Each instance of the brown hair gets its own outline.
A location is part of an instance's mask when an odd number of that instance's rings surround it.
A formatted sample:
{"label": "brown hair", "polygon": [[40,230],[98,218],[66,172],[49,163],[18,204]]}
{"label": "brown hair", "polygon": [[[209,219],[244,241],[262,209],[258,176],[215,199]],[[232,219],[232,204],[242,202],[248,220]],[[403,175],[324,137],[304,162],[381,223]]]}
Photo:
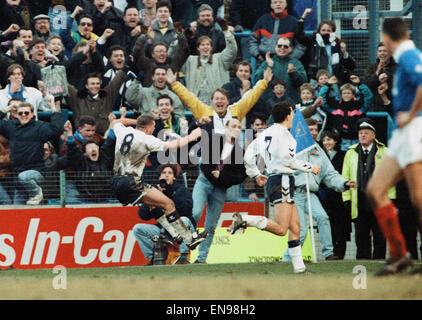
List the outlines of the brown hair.
{"label": "brown hair", "polygon": [[15,69],[20,69],[23,76],[24,77],[25,77],[25,73],[23,67],[19,64],[14,64],[10,65],[7,69],[6,73],[6,77],[9,78],[11,74],[12,74]]}
{"label": "brown hair", "polygon": [[300,92],[304,91],[302,90],[307,90],[313,95],[315,95],[315,89],[312,85],[311,83],[305,83],[300,86]]}
{"label": "brown hair", "polygon": [[340,92],[344,91],[345,90],[350,90],[354,96],[356,94],[356,90],[355,86],[351,85],[353,84],[347,83],[343,85],[340,88]]}
{"label": "brown hair", "polygon": [[220,93],[226,96],[229,101],[230,99],[228,91],[222,88],[217,88],[213,93],[211,97],[211,99],[214,97],[215,93],[219,92]]}
{"label": "brown hair", "polygon": [[139,129],[143,129],[147,126],[151,124],[155,121],[153,117],[149,115],[144,114],[140,116],[139,116],[136,121],[136,128]]}
{"label": "brown hair", "polygon": [[22,102],[22,104],[21,102],[17,108],[18,109],[22,107],[29,107],[32,113],[33,111],[34,113],[34,108],[32,104],[28,102]]}
{"label": "brown hair", "polygon": [[209,37],[204,35],[200,37],[199,37],[196,44],[198,48],[200,44],[204,41],[209,41],[211,46],[213,45],[212,39]]}
{"label": "brown hair", "polygon": [[237,72],[240,66],[248,66],[251,73],[252,73],[252,66],[250,62],[246,61],[243,61],[239,62],[237,65],[236,63],[235,70]]}

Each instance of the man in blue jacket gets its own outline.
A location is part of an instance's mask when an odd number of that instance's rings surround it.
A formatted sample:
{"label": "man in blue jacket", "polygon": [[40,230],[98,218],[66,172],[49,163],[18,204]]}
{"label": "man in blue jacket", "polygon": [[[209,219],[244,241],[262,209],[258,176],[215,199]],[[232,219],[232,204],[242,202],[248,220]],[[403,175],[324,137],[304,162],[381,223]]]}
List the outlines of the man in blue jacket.
{"label": "man in blue jacket", "polygon": [[10,146],[11,171],[17,175],[17,188],[15,192],[14,204],[18,204],[39,205],[43,199],[43,195],[42,188],[38,185],[44,181],[43,173],[46,169],[44,158],[44,143],[48,141],[54,141],[58,139],[62,132],[62,116],[59,103],[54,104],[54,100],[49,102],[53,111],[50,122],[37,121],[34,112],[34,107],[29,103],[23,102],[17,107],[18,120],[0,120],[0,134],[4,136],[9,140]]}
{"label": "man in blue jacket", "polygon": [[[176,209],[180,214],[181,218],[184,223],[192,232],[195,231],[196,223],[192,216],[193,199],[188,189],[176,182],[177,176],[177,166],[170,164],[163,164],[158,167],[159,179],[159,183],[156,187],[174,202]],[[159,223],[153,224],[140,223],[135,225],[133,229],[134,235],[145,257],[151,261],[146,265],[153,265],[153,248],[154,246],[152,238],[161,234],[166,234],[168,239],[172,239],[162,227]],[[151,207],[143,203],[139,208],[138,211],[140,218],[146,221],[157,217],[162,216],[162,209]],[[179,248],[181,255],[178,264],[190,264],[188,257],[188,248],[183,242]]]}

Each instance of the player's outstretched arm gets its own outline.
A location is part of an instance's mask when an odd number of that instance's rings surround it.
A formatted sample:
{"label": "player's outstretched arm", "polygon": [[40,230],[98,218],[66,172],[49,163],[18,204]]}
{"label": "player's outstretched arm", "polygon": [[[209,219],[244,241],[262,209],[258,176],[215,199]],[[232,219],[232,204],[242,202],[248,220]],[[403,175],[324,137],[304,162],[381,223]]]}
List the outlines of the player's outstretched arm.
{"label": "player's outstretched arm", "polygon": [[201,137],[201,132],[202,134],[201,128],[196,128],[188,135],[182,138],[169,141],[164,143],[164,150],[171,149],[176,149],[181,148],[185,146],[191,142],[195,141],[199,138]]}

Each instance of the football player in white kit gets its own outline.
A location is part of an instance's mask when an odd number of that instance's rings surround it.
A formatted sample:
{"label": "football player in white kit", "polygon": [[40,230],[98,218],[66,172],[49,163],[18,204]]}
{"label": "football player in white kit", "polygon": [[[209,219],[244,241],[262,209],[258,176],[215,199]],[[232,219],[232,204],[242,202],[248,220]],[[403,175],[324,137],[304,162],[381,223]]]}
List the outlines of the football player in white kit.
{"label": "football player in white kit", "polygon": [[[308,273],[303,261],[301,247],[299,238],[300,234],[300,222],[297,209],[294,203],[294,171],[299,170],[319,175],[320,167],[295,158],[296,150],[296,141],[288,130],[291,129],[294,115],[292,105],[287,102],[280,102],[273,107],[272,115],[275,123],[270,127],[261,132],[257,138],[250,144],[245,153],[244,162],[248,176],[255,179],[259,186],[266,186],[268,196],[275,209],[275,221],[263,216],[234,214],[234,220],[232,226],[232,233],[241,228],[252,226],[272,233],[283,237],[289,231],[288,249],[295,273]],[[261,173],[257,166],[257,158],[258,154],[263,157],[269,177]]]}
{"label": "football player in white kit", "polygon": [[184,224],[175,208],[174,202],[153,186],[142,182],[142,174],[148,157],[151,152],[180,148],[198,139],[201,135],[201,129],[198,128],[192,131],[189,135],[182,138],[169,141],[163,141],[151,135],[155,128],[154,118],[148,115],[141,115],[136,121],[136,129],[130,127],[126,127],[120,123],[114,124],[114,132],[116,136],[116,143],[114,168],[114,176],[112,180],[112,187],[118,200],[124,205],[136,205],[142,203],[154,207],[162,208],[164,212],[162,216],[156,219],[161,225],[174,239],[178,244],[182,241],[192,250],[206,238],[207,232],[205,231],[200,234],[194,233],[192,234]]}

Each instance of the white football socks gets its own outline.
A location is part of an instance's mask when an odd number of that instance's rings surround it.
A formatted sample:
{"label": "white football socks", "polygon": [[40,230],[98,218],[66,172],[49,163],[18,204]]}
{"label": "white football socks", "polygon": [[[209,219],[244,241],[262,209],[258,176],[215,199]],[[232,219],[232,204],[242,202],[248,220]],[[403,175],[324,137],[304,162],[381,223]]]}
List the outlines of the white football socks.
{"label": "white football socks", "polygon": [[288,248],[289,255],[290,255],[293,267],[295,273],[299,273],[305,271],[306,268],[304,263],[303,261],[302,252],[300,244],[296,246],[291,248]]}
{"label": "white football socks", "polygon": [[264,231],[267,225],[267,219],[265,216],[251,215],[242,215],[242,219],[246,222],[248,226],[251,226]]}

